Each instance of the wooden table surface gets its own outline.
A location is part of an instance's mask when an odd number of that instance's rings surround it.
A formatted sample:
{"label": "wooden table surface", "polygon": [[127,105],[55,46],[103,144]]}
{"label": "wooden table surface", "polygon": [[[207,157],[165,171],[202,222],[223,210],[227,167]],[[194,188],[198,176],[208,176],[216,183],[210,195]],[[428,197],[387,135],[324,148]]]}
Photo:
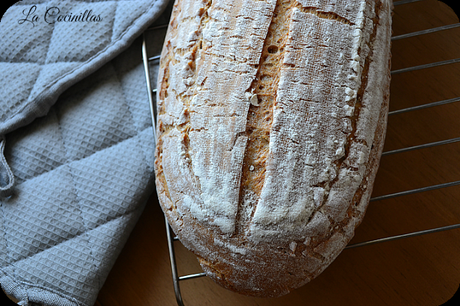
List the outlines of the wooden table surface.
{"label": "wooden table surface", "polygon": [[[267,299],[244,297],[221,288],[206,277],[180,282],[185,305],[282,305],[440,305],[452,297],[460,284],[460,229],[445,231],[345,250],[317,279],[285,296],[277,299]],[[176,305],[172,282],[163,215],[154,194],[148,202],[145,210],[118,259],[99,295],[96,305],[103,306],[131,305],[144,306],[154,305],[169,306]],[[460,185],[446,188],[371,202],[366,217],[356,233],[353,243],[460,223]],[[460,180],[460,142],[401,153],[383,156],[372,196],[377,196]],[[460,102],[390,115],[385,151],[389,151],[452,138],[460,137]],[[391,111],[438,101],[460,97],[460,63],[432,68],[394,74],[392,78],[391,97]],[[460,58],[460,27],[435,33],[393,41],[393,70],[435,62]],[[424,0],[395,6],[393,22],[394,36],[459,22],[452,10],[442,2],[434,0]],[[194,256],[177,243],[176,250],[180,275],[201,271]]]}

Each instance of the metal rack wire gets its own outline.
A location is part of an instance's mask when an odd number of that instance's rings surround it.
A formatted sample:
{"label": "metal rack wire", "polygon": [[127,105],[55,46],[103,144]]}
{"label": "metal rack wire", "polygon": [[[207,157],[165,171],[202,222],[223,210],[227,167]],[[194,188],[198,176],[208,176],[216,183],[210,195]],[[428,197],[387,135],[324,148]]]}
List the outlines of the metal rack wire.
{"label": "metal rack wire", "polygon": [[[201,272],[179,276],[177,270],[177,264],[174,245],[178,239],[168,224],[167,220],[165,220],[168,246],[169,251],[173,283],[177,304],[180,306],[184,305],[180,289],[180,282],[205,276],[205,273]],[[148,52],[146,36],[144,32],[144,38],[142,47],[142,51],[145,73],[153,126],[155,132],[156,124],[156,89],[152,87],[151,66],[157,69],[160,56],[159,54],[149,57]],[[429,234],[448,230],[459,229],[460,223],[457,224],[400,234],[348,245],[345,249],[367,246],[373,244]],[[371,198],[372,202],[414,194],[424,192],[460,185],[460,180],[450,182],[389,194]],[[382,156],[412,151],[454,143],[460,141],[460,137],[429,143],[384,152]],[[460,23],[456,23],[396,36],[392,36],[392,41],[400,40],[423,35],[447,30],[460,27]],[[397,110],[389,112],[389,116],[443,105],[453,103],[460,102],[460,97],[438,101],[421,105]],[[393,75],[440,66],[460,63],[460,58],[456,58],[448,60],[410,67],[402,69],[394,70],[390,73]],[[394,6],[417,2],[425,0],[403,0],[394,2]],[[162,25],[149,28],[147,31],[165,31],[167,25]]]}

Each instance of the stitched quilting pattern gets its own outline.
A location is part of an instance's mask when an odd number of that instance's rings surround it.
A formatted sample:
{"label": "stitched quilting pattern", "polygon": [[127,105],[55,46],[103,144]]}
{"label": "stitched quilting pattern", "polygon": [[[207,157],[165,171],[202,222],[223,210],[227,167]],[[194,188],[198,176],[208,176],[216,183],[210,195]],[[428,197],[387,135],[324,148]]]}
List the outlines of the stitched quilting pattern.
{"label": "stitched quilting pattern", "polygon": [[25,182],[18,187],[16,200],[12,199],[3,205],[3,212],[5,233],[10,263],[23,259],[61,242],[84,232],[82,219],[79,215],[79,209],[75,206],[76,199],[75,194],[67,192],[72,188],[73,182],[67,170],[62,167],[54,173],[50,173]]}
{"label": "stitched quilting pattern", "polygon": [[[2,102],[2,107],[0,110],[0,118],[1,122],[6,122],[11,114],[22,107],[24,101],[27,101],[29,95],[39,75],[41,69],[40,65],[32,63],[0,63],[0,84],[5,84],[2,87],[2,92],[4,99]],[[11,84],[10,86],[6,86],[6,84]]]}
{"label": "stitched quilting pattern", "polygon": [[[25,286],[49,288],[79,301],[84,305],[91,305],[122,245],[143,208],[142,204],[153,190],[153,135],[151,126],[139,124],[149,118],[149,107],[139,52],[137,58],[132,57],[126,66],[114,60],[96,72],[91,78],[91,82],[84,80],[71,88],[57,101],[47,116],[37,119],[31,124],[7,135],[13,145],[8,147],[6,154],[13,171],[20,179],[14,196],[1,202],[3,237],[1,249],[6,250],[6,255],[2,253],[3,272]],[[122,74],[127,74],[138,83],[136,87]],[[141,99],[126,99],[125,96],[134,97],[141,95]],[[138,41],[132,48],[141,51]],[[132,64],[134,58],[138,65]]]}
{"label": "stitched quilting pattern", "polygon": [[[129,45],[135,37],[139,35],[142,29],[156,18],[165,6],[167,0],[96,1],[49,0],[45,1],[22,1],[9,8],[0,24],[0,46],[0,64],[3,64],[0,74],[0,85],[8,84],[10,88],[3,96],[5,107],[0,108],[0,136],[30,122],[34,118],[45,115],[58,96],[65,89],[94,71]],[[23,74],[16,76],[15,68],[6,68],[5,65],[11,65],[15,63],[36,65],[28,68],[33,76],[33,82],[24,81]],[[58,14],[76,18],[81,15],[80,21],[69,22],[57,21]],[[17,82],[10,80],[17,78]]]}
{"label": "stitched quilting pattern", "polygon": [[[154,142],[141,55],[141,43],[139,39],[129,48],[115,58],[64,91],[60,89],[52,93],[41,90],[63,76],[79,69],[86,56],[94,57],[98,50],[104,50],[133,23],[133,19],[142,17],[153,1],[144,1],[136,8],[132,0],[129,6],[122,1],[74,1],[68,6],[76,12],[84,8],[96,11],[102,8],[114,16],[109,27],[96,30],[85,28],[81,32],[76,28],[70,29],[72,33],[92,36],[75,49],[57,45],[57,41],[71,40],[78,45],[78,39],[66,37],[59,24],[50,33],[38,28],[34,30],[39,39],[48,39],[47,49],[32,38],[14,52],[0,54],[0,63],[0,84],[10,100],[0,102],[0,125],[23,109],[30,107],[30,98],[37,97],[49,102],[57,91],[60,96],[46,112],[46,116],[38,116],[41,111],[38,103],[31,107],[35,120],[6,134],[7,143],[5,156],[16,178],[14,193],[10,198],[0,199],[0,284],[5,291],[26,305],[32,301],[49,305],[94,305],[97,294],[143,209],[143,205],[154,189],[153,179]],[[130,18],[118,18],[124,6],[134,15]],[[30,47],[41,52],[41,57],[25,50]],[[35,2],[22,0],[21,9]],[[39,1],[41,6],[52,5],[54,1]],[[4,38],[16,43],[15,36]],[[155,53],[162,47],[160,42]]]}
{"label": "stitched quilting pattern", "polygon": [[[12,169],[14,169],[14,174],[18,185],[25,181],[63,165],[66,161],[66,157],[65,148],[62,142],[55,110],[51,109],[47,116],[41,118],[32,125],[27,126],[15,131],[14,137],[9,136],[7,150],[8,160]],[[47,145],[43,146],[41,142],[33,141],[39,137]]]}
{"label": "stitched quilting pattern", "polygon": [[[0,50],[0,62],[13,63],[34,63],[42,65],[45,64],[50,39],[55,27],[45,22],[37,22],[33,24],[25,21],[21,23],[21,19],[27,18],[23,13],[31,9],[32,4],[23,4],[10,7],[3,17],[1,23],[2,28],[5,28],[0,37],[0,42],[3,47]],[[45,11],[47,6],[57,3],[50,2],[41,4],[35,4],[37,12]]]}
{"label": "stitched quilting pattern", "polygon": [[[65,2],[65,6],[59,4],[58,8],[62,11],[76,12],[74,14],[90,10],[102,14],[102,21],[95,24],[95,22],[55,22],[53,34],[51,38],[47,55],[46,63],[67,62],[82,62],[92,57],[104,48],[111,42],[112,30],[113,24],[118,2],[98,2],[92,3],[72,1],[73,2]],[[81,37],[87,38],[82,42]]]}

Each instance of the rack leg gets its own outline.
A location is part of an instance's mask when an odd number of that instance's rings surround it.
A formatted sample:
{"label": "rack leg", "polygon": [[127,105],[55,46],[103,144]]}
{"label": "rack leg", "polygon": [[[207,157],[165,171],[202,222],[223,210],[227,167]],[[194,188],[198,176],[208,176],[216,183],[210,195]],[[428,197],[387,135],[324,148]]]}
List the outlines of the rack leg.
{"label": "rack leg", "polygon": [[166,232],[167,236],[167,240],[170,258],[171,267],[173,282],[174,289],[177,303],[180,306],[184,306],[181,293],[180,291],[179,278],[177,271],[177,267],[176,263],[175,252],[173,242],[174,244],[174,234],[168,223],[167,219],[165,217]]}

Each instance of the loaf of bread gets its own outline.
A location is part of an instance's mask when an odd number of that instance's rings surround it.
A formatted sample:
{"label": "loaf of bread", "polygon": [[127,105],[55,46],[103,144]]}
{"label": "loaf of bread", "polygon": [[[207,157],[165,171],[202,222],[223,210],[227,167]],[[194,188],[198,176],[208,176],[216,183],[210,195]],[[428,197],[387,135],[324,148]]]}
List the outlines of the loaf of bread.
{"label": "loaf of bread", "polygon": [[155,164],[157,193],[163,210],[171,226],[183,244],[195,254],[207,275],[224,287],[246,295],[272,297],[283,295],[315,278],[337,257],[351,239],[367,208],[383,145],[388,111],[391,20],[392,0],[176,0],[161,56],[157,95],[158,107],[156,160]]}

